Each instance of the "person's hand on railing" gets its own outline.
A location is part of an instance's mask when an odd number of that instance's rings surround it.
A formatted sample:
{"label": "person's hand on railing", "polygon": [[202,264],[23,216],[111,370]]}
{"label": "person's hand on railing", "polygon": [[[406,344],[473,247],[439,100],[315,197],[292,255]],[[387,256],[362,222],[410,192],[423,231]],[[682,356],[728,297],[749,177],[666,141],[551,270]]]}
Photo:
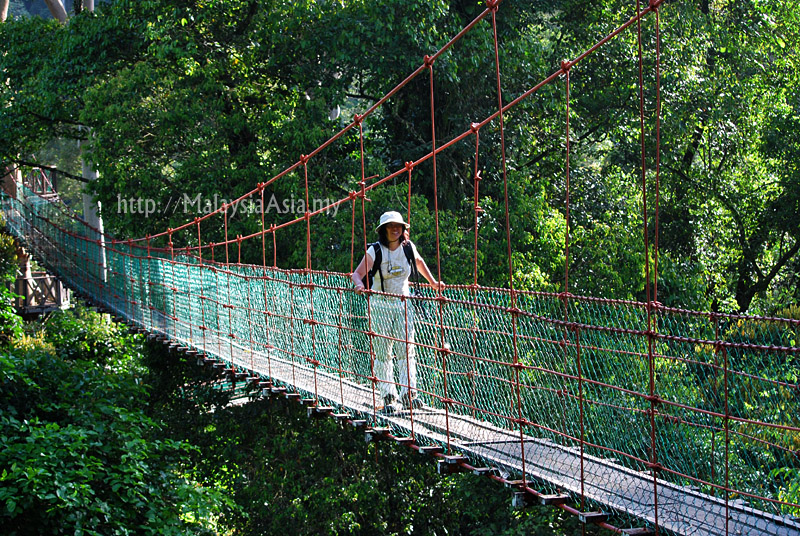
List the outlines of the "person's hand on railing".
{"label": "person's hand on railing", "polygon": [[442,281],[441,280],[433,283],[430,283],[430,287],[434,290],[438,290],[440,292],[444,291],[446,287],[446,284]]}

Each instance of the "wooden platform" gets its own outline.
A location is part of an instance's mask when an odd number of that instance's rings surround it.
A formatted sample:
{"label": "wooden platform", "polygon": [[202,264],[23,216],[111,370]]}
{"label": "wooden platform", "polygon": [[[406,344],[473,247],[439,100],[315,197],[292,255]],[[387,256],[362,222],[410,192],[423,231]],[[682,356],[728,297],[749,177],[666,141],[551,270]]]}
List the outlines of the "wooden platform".
{"label": "wooden platform", "polygon": [[41,271],[29,273],[29,277],[25,277],[26,270],[22,270],[23,275],[19,275],[14,283],[13,290],[17,297],[14,305],[18,314],[24,317],[30,317],[48,313],[55,310],[62,309],[69,306],[69,292],[56,277],[45,272]]}

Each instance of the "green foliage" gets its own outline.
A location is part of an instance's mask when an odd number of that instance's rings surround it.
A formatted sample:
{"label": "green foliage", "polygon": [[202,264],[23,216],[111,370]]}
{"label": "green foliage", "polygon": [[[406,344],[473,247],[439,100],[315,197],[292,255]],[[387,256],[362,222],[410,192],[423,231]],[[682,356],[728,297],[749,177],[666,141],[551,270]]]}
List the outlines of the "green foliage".
{"label": "green foliage", "polygon": [[0,354],[0,468],[0,515],[6,535],[42,534],[209,534],[213,516],[223,503],[220,495],[208,488],[200,487],[186,476],[185,458],[193,449],[184,442],[161,438],[161,425],[144,414],[148,392],[131,363],[140,358],[141,341],[122,338],[99,350],[94,343],[106,338],[117,339],[117,333],[98,314],[80,311],[72,324],[71,313],[61,313],[59,318],[35,337],[24,337]]}
{"label": "green foliage", "polygon": [[[17,254],[17,244],[12,236],[0,230],[0,345],[21,334],[22,321],[16,314],[15,303],[16,295],[12,290],[18,273]],[[4,220],[0,216],[0,227]]]}
{"label": "green foliage", "polygon": [[[781,490],[779,494],[779,500],[795,504],[800,504],[800,470],[786,467],[773,470],[768,477],[773,479],[780,480],[782,484]],[[786,513],[797,517],[800,513],[800,509],[787,509]]]}
{"label": "green foliage", "polygon": [[34,324],[31,329],[42,329],[44,341],[52,346],[60,359],[67,361],[88,360],[102,367],[125,374],[140,375],[145,371],[140,363],[142,342],[140,336],[128,334],[106,316],[98,314],[87,308],[77,307],[67,311],[56,311],[49,315],[39,324]]}

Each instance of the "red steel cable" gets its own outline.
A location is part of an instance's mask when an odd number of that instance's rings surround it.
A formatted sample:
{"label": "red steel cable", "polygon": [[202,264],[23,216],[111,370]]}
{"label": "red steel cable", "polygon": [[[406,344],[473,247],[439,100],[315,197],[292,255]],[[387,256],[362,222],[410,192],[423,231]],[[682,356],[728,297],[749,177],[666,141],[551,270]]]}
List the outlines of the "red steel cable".
{"label": "red steel cable", "polygon": [[305,203],[306,201],[304,218],[306,222],[306,269],[311,270],[311,234],[310,227],[309,202],[308,171],[307,164],[309,157],[305,155],[301,155],[300,160],[303,166],[304,176],[304,181]]}
{"label": "red steel cable", "polygon": [[[427,66],[429,73],[429,94],[431,125],[433,180],[434,192],[435,225],[437,272],[437,281],[441,282],[441,260],[440,255],[438,201],[437,176],[435,114],[434,87],[433,58],[426,55],[423,62]],[[442,362],[442,378],[444,399],[449,400],[447,385],[447,354],[444,348],[443,301],[439,301],[439,330],[438,349]],[[445,402],[445,416],[447,447],[448,452],[451,452],[450,414],[450,405]],[[436,292],[437,296],[441,296],[441,289],[437,286]]]}
{"label": "red steel cable", "polygon": [[660,142],[661,134],[661,60],[660,37],[660,12],[657,5],[654,6],[655,22],[655,50],[656,54],[655,71],[656,110],[655,113],[656,127],[655,142],[655,199],[654,222],[654,249],[653,254],[654,258],[653,267],[654,274],[653,281],[653,302],[658,303],[658,263],[659,241],[659,215],[660,193],[660,162],[661,146]]}
{"label": "red steel cable", "polygon": [[[648,363],[650,406],[650,461],[653,486],[654,520],[655,531],[657,536],[660,530],[658,484],[658,470],[659,466],[657,453],[657,426],[655,418],[656,408],[655,361],[653,348],[654,340],[652,334],[655,330],[654,319],[651,308],[653,299],[651,292],[650,271],[647,196],[647,176],[645,130],[644,75],[644,69],[641,15],[637,19],[637,40],[638,62],[640,145],[642,196],[643,228],[645,263],[645,292],[647,305],[648,345]],[[637,13],[641,13],[641,0],[637,0]]]}
{"label": "red steel cable", "polygon": [[479,236],[478,229],[480,208],[479,203],[479,184],[481,179],[478,162],[479,162],[479,128],[477,124],[473,122],[472,127],[475,134],[475,155],[474,178],[474,245],[473,268],[473,285],[478,286],[478,240]]}
{"label": "red steel cable", "polygon": [[487,4],[492,13],[492,24],[494,55],[499,124],[501,144],[501,156],[504,193],[504,203],[506,230],[507,251],[509,274],[509,285],[511,301],[511,309],[513,360],[517,414],[517,418],[520,423],[519,427],[522,476],[523,483],[527,481],[527,477],[524,435],[522,422],[522,403],[519,378],[519,358],[518,351],[516,294],[514,289],[513,262],[511,251],[510,217],[505,142],[505,130],[503,108],[501,76],[500,71],[498,37],[496,15],[499,0],[488,0]]}

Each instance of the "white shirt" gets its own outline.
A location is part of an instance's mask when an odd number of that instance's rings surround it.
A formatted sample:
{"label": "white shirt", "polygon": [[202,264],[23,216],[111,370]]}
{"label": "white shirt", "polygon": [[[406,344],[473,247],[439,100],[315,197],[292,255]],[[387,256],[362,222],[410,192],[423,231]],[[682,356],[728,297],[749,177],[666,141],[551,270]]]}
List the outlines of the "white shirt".
{"label": "white shirt", "polygon": [[[411,265],[406,257],[403,246],[398,247],[393,251],[380,244],[381,250],[381,263],[380,272],[376,270],[371,289],[377,291],[383,291],[387,293],[410,296],[409,279],[411,272]],[[414,255],[414,259],[421,258],[415,246],[412,241],[411,245]],[[374,249],[370,246],[366,252],[374,263]],[[381,277],[383,277],[383,290],[381,286]]]}

